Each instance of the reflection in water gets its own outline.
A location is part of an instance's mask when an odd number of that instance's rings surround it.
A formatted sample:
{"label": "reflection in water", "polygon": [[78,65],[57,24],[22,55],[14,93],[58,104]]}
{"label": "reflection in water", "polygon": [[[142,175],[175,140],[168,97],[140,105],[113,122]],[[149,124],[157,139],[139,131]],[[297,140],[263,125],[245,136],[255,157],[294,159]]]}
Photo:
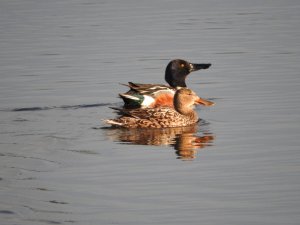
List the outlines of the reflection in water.
{"label": "reflection in water", "polygon": [[176,151],[176,153],[180,159],[191,159],[196,158],[197,150],[212,145],[214,138],[214,134],[208,131],[204,131],[200,129],[201,124],[196,124],[191,126],[185,127],[170,128],[158,129],[126,129],[110,128],[106,130],[106,135],[114,141],[129,144],[146,145],[163,146],[161,145],[173,146]]}

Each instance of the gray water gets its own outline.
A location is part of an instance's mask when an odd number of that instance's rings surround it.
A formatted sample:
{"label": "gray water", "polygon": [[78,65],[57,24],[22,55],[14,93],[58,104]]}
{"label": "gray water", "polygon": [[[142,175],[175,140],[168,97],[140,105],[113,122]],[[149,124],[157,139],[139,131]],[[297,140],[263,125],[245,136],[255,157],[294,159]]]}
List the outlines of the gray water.
{"label": "gray water", "polygon": [[[300,1],[296,0],[237,1],[185,0],[117,1],[99,0],[0,0],[0,7],[0,189],[0,225],[66,224],[119,224],[138,225],[142,224],[245,225],[259,224],[270,225],[297,225],[300,219]],[[149,131],[109,129],[101,120],[116,116],[109,107],[121,106],[121,100],[116,97],[118,93],[127,91],[126,87],[119,84],[129,81],[148,83],[164,83],[164,69],[168,62],[175,58],[182,58],[195,63],[212,63],[212,67],[207,70],[194,72],[187,79],[188,86],[202,97],[210,99],[216,103],[214,107],[196,109],[201,118],[200,124],[189,128]]]}

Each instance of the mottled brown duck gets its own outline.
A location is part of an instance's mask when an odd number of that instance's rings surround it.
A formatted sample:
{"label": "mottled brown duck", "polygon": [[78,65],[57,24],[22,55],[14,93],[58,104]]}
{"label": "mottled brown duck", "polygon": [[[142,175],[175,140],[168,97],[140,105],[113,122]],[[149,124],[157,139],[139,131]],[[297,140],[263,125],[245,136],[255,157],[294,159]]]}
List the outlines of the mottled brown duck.
{"label": "mottled brown duck", "polygon": [[128,128],[158,128],[179,127],[188,126],[197,123],[199,118],[197,114],[194,110],[194,104],[201,104],[206,106],[210,106],[214,104],[213,102],[203,99],[197,96],[195,92],[187,88],[184,88],[177,90],[174,96],[174,108],[168,107],[147,108],[129,109],[118,109],[123,115],[116,119],[109,119],[104,121],[112,126]]}

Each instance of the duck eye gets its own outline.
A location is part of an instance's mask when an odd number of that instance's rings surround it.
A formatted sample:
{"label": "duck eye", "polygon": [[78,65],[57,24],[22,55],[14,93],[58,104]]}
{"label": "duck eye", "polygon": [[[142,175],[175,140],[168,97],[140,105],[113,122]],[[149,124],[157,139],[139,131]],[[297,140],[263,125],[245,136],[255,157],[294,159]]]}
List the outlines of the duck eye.
{"label": "duck eye", "polygon": [[180,67],[183,68],[185,67],[185,64],[180,64]]}

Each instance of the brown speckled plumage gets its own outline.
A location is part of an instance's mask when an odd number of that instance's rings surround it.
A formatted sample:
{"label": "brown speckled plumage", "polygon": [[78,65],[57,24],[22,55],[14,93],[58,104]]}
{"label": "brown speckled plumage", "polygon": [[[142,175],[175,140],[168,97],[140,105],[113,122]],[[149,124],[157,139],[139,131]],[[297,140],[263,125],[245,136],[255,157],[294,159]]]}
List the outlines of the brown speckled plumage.
{"label": "brown speckled plumage", "polygon": [[195,123],[198,121],[198,117],[197,113],[193,109],[193,105],[198,103],[199,104],[211,105],[214,103],[207,101],[205,101],[197,96],[194,92],[187,88],[183,88],[176,91],[174,98],[174,109],[169,107],[146,108],[132,109],[133,110],[119,109],[119,111],[124,115],[116,119],[105,120],[107,123],[117,127],[134,128],[157,128],[176,127],[187,126]]}

